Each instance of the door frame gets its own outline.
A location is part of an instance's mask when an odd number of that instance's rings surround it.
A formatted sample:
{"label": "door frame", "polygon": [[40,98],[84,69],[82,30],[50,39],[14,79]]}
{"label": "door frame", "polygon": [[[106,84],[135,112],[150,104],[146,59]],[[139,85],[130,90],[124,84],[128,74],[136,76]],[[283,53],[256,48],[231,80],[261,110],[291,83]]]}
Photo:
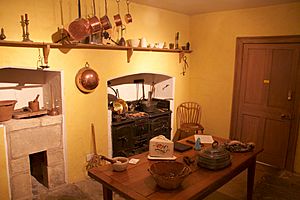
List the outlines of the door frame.
{"label": "door frame", "polygon": [[[300,35],[290,35],[286,36],[272,36],[250,37],[237,37],[236,42],[236,54],[235,61],[234,82],[233,89],[232,108],[230,130],[230,139],[238,139],[239,133],[237,133],[237,123],[239,107],[239,97],[241,81],[241,77],[243,60],[243,48],[245,44],[274,44],[287,43],[300,44]],[[294,164],[297,145],[297,141],[299,132],[300,114],[300,55],[298,61],[297,77],[296,86],[295,97],[294,112],[295,110],[294,120],[292,120],[290,135],[288,143],[289,147],[287,151],[287,156],[285,164],[285,169],[290,171],[294,171]]]}

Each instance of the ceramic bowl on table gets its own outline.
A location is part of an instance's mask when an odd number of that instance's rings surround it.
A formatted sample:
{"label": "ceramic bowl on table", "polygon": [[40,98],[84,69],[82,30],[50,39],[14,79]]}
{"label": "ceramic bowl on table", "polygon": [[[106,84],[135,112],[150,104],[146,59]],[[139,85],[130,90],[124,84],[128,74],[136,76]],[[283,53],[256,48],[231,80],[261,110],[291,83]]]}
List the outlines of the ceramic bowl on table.
{"label": "ceramic bowl on table", "polygon": [[115,171],[122,172],[120,171],[125,171],[127,169],[128,163],[128,158],[124,157],[116,157],[112,158],[113,161],[117,161],[113,163],[112,166],[113,170]]}

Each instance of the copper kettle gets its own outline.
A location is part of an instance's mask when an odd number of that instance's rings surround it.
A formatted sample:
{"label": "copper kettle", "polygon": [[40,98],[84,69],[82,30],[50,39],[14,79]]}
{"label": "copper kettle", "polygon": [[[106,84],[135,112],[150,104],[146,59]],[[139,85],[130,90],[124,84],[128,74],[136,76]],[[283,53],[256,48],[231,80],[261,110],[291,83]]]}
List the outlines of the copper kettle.
{"label": "copper kettle", "polygon": [[75,81],[76,83],[77,88],[82,92],[85,93],[90,93],[94,91],[98,85],[99,83],[99,78],[97,72],[90,68],[88,62],[85,65],[85,67],[81,68],[76,75]]}

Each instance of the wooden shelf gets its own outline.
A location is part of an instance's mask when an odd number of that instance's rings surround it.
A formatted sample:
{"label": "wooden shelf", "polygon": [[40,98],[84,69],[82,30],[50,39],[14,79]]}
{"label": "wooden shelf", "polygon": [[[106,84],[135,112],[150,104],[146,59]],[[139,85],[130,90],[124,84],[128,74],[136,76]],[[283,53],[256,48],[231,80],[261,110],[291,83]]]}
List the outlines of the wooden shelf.
{"label": "wooden shelf", "polygon": [[109,45],[86,44],[80,44],[82,43],[74,44],[63,44],[57,43],[35,42],[28,42],[10,41],[0,40],[0,46],[15,47],[36,48],[43,48],[44,57],[45,63],[46,65],[48,62],[48,56],[51,48],[62,49],[89,49],[110,50],[120,50],[127,51],[127,62],[129,63],[132,55],[134,51],[145,51],[158,52],[175,53],[179,53],[179,61],[180,63],[185,53],[190,53],[193,51],[189,50],[182,50],[168,49],[152,48],[130,47],[123,46]]}

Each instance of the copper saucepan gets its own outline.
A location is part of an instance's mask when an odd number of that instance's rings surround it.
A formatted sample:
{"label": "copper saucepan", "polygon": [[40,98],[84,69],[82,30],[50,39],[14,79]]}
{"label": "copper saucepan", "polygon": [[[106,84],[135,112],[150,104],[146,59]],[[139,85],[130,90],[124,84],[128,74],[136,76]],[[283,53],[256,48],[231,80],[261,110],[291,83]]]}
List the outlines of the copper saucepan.
{"label": "copper saucepan", "polygon": [[128,25],[128,23],[132,23],[132,17],[129,11],[129,4],[130,4],[129,0],[126,0],[127,7],[127,11],[128,11],[126,15],[125,13],[125,21]]}
{"label": "copper saucepan", "polygon": [[81,92],[86,93],[90,93],[94,91],[98,85],[99,83],[99,78],[97,72],[90,68],[88,62],[87,64],[86,62],[85,67],[81,68],[76,75],[75,82],[77,87]]}
{"label": "copper saucepan", "polygon": [[102,27],[101,26],[100,20],[99,20],[97,16],[96,18],[95,4],[95,0],[92,1],[93,5],[93,17],[89,18],[88,19],[90,26],[90,34],[92,34],[96,33],[101,32]]}
{"label": "copper saucepan", "polygon": [[114,18],[114,19],[116,26],[122,26],[122,22],[120,14],[119,4],[120,0],[116,0],[118,7],[118,14],[117,14],[113,16]]}
{"label": "copper saucepan", "polygon": [[80,0],[78,0],[78,13],[79,17],[77,19],[70,23],[68,29],[71,37],[75,39],[74,40],[80,41],[84,39],[88,36],[90,35],[90,25],[88,20],[83,18],[81,18],[81,11]]}
{"label": "copper saucepan", "polygon": [[107,15],[107,1],[105,0],[105,14],[104,16],[100,18],[100,21],[104,30],[107,30],[112,28],[111,22],[110,21]]}

